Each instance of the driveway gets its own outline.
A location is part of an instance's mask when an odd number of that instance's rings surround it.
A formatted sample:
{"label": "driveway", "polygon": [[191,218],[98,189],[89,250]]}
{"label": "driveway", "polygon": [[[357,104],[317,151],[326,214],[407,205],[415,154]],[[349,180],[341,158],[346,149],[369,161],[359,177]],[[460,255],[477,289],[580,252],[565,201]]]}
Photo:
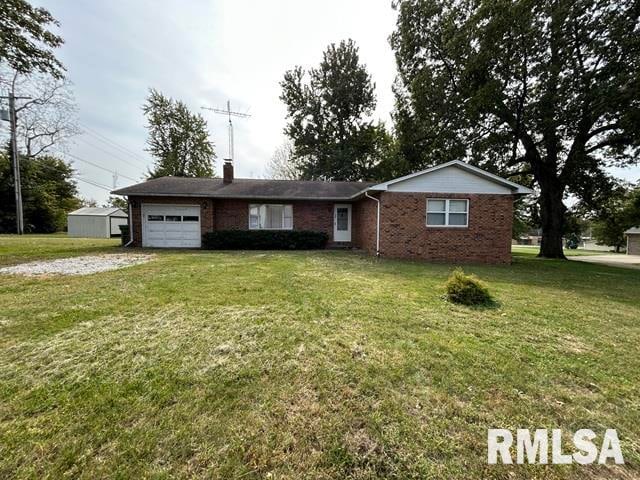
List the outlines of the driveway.
{"label": "driveway", "polygon": [[640,269],[640,256],[636,255],[614,254],[605,254],[601,255],[594,255],[574,256],[566,257],[571,260],[605,265],[617,267],[636,269]]}

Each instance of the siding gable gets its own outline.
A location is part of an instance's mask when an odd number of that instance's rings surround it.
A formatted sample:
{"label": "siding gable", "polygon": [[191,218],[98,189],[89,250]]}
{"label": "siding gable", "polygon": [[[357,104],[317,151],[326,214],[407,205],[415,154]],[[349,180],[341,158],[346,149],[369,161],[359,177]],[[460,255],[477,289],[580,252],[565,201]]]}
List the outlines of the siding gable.
{"label": "siding gable", "polygon": [[388,186],[386,191],[395,192],[407,192],[418,193],[422,192],[441,193],[497,194],[513,194],[513,190],[506,186],[490,180],[452,165],[448,167],[426,173],[399,181]]}

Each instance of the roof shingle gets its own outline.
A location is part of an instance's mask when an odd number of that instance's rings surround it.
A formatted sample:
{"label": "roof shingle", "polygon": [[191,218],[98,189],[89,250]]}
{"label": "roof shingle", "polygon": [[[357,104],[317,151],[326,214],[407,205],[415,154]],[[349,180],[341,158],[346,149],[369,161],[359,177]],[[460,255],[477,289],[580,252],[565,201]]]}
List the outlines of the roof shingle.
{"label": "roof shingle", "polygon": [[235,178],[232,183],[225,184],[221,178],[160,177],[138,184],[115,190],[111,193],[119,195],[177,196],[235,198],[321,200],[348,200],[375,183],[368,182],[339,182],[251,179]]}

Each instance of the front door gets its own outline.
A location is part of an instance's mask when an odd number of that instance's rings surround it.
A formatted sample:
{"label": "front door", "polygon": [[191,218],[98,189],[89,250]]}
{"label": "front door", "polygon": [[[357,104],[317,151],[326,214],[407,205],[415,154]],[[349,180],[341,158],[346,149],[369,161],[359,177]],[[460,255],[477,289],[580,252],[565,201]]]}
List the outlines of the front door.
{"label": "front door", "polygon": [[348,204],[336,204],[334,207],[334,242],[351,242],[352,205]]}

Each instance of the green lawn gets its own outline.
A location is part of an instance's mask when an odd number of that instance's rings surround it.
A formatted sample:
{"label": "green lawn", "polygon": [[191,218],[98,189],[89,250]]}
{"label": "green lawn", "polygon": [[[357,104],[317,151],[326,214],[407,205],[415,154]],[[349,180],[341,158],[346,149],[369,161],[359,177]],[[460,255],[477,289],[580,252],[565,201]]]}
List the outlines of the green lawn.
{"label": "green lawn", "polygon": [[73,255],[78,255],[98,253],[102,251],[113,251],[115,246],[120,246],[121,242],[119,238],[109,239],[69,238],[64,234],[54,234],[52,235],[26,235],[19,237],[15,235],[0,235],[0,266],[24,262],[39,259],[61,258]]}
{"label": "green lawn", "polygon": [[[586,256],[603,255],[614,254],[614,252],[595,250],[588,250],[580,248],[581,249],[564,249],[565,256]],[[535,246],[512,245],[512,253],[520,255],[537,255],[539,252],[539,247]]]}
{"label": "green lawn", "polygon": [[[512,266],[465,268],[488,282],[500,305],[496,308],[472,309],[443,302],[443,284],[453,266],[372,259],[348,252],[247,252],[157,251],[155,261],[130,268],[80,277],[24,278],[0,275],[0,478],[240,478],[244,479],[413,478],[638,478],[640,474],[640,271],[575,262],[544,260],[518,253]],[[601,439],[605,428],[617,428],[627,466],[486,466],[486,435],[488,428],[562,428],[568,434],[580,428],[593,428]],[[117,242],[35,237],[0,237],[1,263],[116,250]]]}

